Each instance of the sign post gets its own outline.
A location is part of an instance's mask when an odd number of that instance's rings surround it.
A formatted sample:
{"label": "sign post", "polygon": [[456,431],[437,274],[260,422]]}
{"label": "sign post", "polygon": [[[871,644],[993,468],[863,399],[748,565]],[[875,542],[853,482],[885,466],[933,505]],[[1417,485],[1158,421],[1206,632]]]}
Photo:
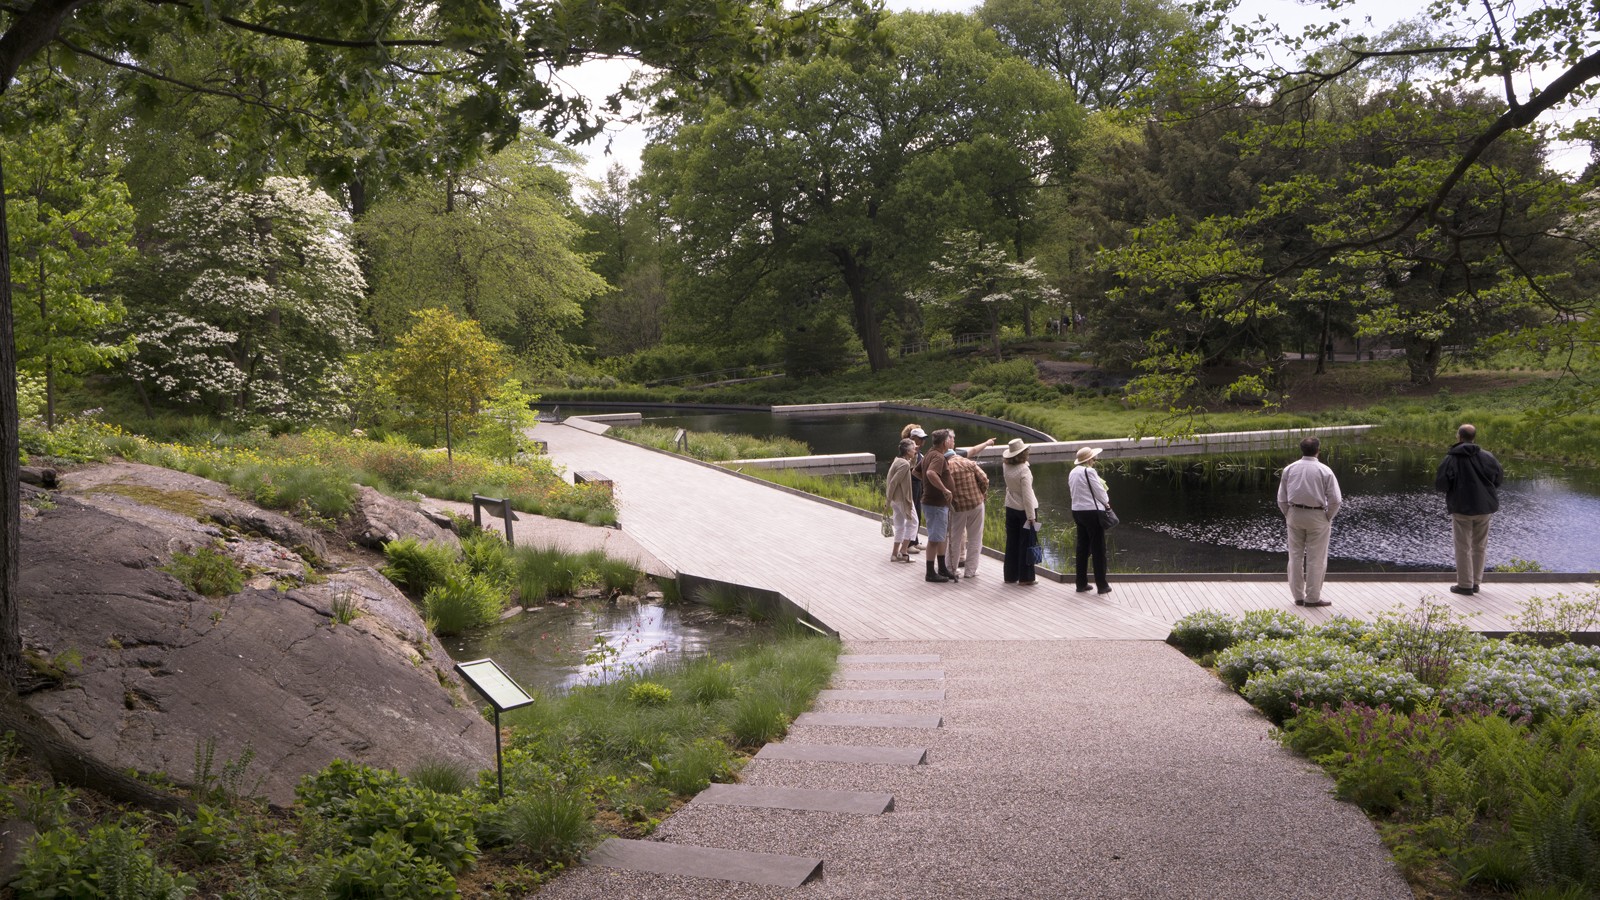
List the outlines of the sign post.
{"label": "sign post", "polygon": [[494,711],[497,777],[500,799],[504,798],[503,763],[501,742],[500,712],[525,706],[534,702],[534,698],[520,686],[491,658],[458,663],[454,669],[489,702]]}
{"label": "sign post", "polygon": [[474,518],[474,524],[479,528],[483,527],[482,513],[486,511],[493,516],[502,516],[504,524],[505,539],[507,544],[514,545],[513,528],[512,522],[520,519],[511,507],[509,498],[491,498],[473,494],[472,498]]}

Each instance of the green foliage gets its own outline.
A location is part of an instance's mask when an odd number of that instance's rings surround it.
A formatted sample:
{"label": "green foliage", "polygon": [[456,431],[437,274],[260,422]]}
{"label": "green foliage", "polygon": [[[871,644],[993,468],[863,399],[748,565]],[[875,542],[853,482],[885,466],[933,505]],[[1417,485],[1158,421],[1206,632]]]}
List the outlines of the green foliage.
{"label": "green foliage", "polygon": [[409,537],[387,543],[384,547],[386,563],[382,573],[391,580],[420,596],[460,574],[461,566],[454,549],[443,543],[420,543],[417,539]]}
{"label": "green foliage", "polygon": [[729,726],[732,735],[741,747],[757,748],[782,736],[787,730],[790,720],[781,697],[770,693],[743,695],[736,700]]}
{"label": "green foliage", "polygon": [[419,419],[444,437],[449,457],[453,457],[455,435],[466,433],[470,419],[504,379],[508,368],[504,348],[484,335],[475,320],[458,318],[448,310],[433,308],[413,311],[413,327],[398,337],[391,359],[395,394],[412,405]]}
{"label": "green foliage", "polygon": [[1283,610],[1251,610],[1239,619],[1219,611],[1206,609],[1188,615],[1177,621],[1167,640],[1187,654],[1194,656],[1225,649],[1240,641],[1298,637],[1305,632],[1306,626],[1303,620]]}
{"label": "green foliage", "polygon": [[246,575],[234,560],[224,552],[211,547],[199,547],[192,554],[180,551],[173,554],[171,561],[161,569],[175,577],[189,589],[206,596],[219,597],[235,594],[243,588]]}
{"label": "green foliage", "polygon": [[[763,437],[717,432],[687,432],[687,454],[694,458],[709,461],[718,461],[812,455],[811,448],[800,440],[774,436]],[[678,429],[661,426],[632,426],[612,429],[611,436],[673,452],[684,452],[674,441]]]}
{"label": "green foliage", "polygon": [[826,314],[807,318],[806,322],[786,328],[782,335],[782,358],[786,374],[794,378],[832,375],[849,368],[859,350],[860,344],[839,316]]}
{"label": "green foliage", "polygon": [[482,575],[457,573],[442,583],[429,588],[423,597],[423,608],[430,628],[440,635],[451,635],[496,621],[505,608],[506,594],[503,586]]}
{"label": "green foliage", "polygon": [[6,788],[4,795],[10,814],[32,825],[38,832],[42,833],[66,826],[69,820],[71,805],[78,794],[70,788],[56,787],[36,781],[25,781],[19,784]]}
{"label": "green foliage", "polygon": [[1038,384],[1038,376],[1033,360],[1026,358],[1020,358],[1009,361],[990,363],[974,368],[970,375],[970,379],[974,384],[1002,388],[1032,386]]}
{"label": "green foliage", "polygon": [[239,839],[232,820],[210,805],[199,804],[192,817],[174,813],[174,836],[177,842],[200,865],[209,865],[220,861],[230,852]]}
{"label": "green foliage", "polygon": [[649,681],[639,681],[630,685],[628,689],[627,698],[629,702],[639,706],[661,706],[671,702],[673,694],[670,689],[660,684]]}
{"label": "green foliage", "polygon": [[[397,774],[336,760],[321,772],[304,778],[295,793],[308,809],[338,825],[344,840],[355,847],[371,847],[378,853],[380,835],[391,834],[452,873],[458,872],[479,854],[471,822],[471,804],[465,797],[442,794],[412,785]],[[386,847],[381,849],[384,855],[394,852]]]}
{"label": "green foliage", "polygon": [[592,806],[579,791],[556,787],[544,787],[519,792],[487,811],[482,825],[486,839],[495,844],[507,844],[531,861],[542,865],[573,860],[581,853],[593,835]]}
{"label": "green foliage", "polygon": [[1589,591],[1570,598],[1565,593],[1557,593],[1551,597],[1535,596],[1523,602],[1517,614],[1511,616],[1510,620],[1518,632],[1512,638],[1552,646],[1568,642],[1572,634],[1591,631],[1600,623],[1600,591]]}
{"label": "green foliage", "polygon": [[501,384],[486,404],[473,437],[473,447],[483,455],[503,460],[510,465],[528,446],[527,431],[537,424],[537,416],[531,406],[539,397],[524,391],[522,382],[516,379],[509,379]]}
{"label": "green foliage", "polygon": [[1242,690],[1251,677],[1288,668],[1305,668],[1323,671],[1342,665],[1372,665],[1377,662],[1373,657],[1349,647],[1339,641],[1319,636],[1302,636],[1291,639],[1269,638],[1233,644],[1216,656],[1215,664],[1219,677],[1235,690]]}
{"label": "green foliage", "polygon": [[409,844],[400,835],[385,831],[372,836],[370,842],[357,846],[342,854],[326,852],[318,857],[307,874],[307,879],[319,896],[335,900],[422,900],[453,898],[457,896],[456,882],[447,868]]}
{"label": "green foliage", "polygon": [[680,675],[684,683],[683,694],[695,703],[703,705],[733,698],[737,690],[737,680],[732,666],[704,656],[689,663]]}
{"label": "green foliage", "polygon": [[686,796],[697,794],[712,783],[731,781],[739,770],[738,758],[726,744],[714,740],[700,739],[680,746],[665,756],[652,760],[651,767],[655,781],[675,795]]}
{"label": "green foliage", "polygon": [[463,793],[474,782],[474,774],[466,765],[455,760],[441,757],[426,759],[411,769],[407,776],[409,780],[421,788],[443,794],[451,795]]}
{"label": "green foliage", "polygon": [[179,900],[192,894],[195,882],[186,876],[170,874],[159,865],[137,830],[126,824],[110,823],[93,826],[85,837],[64,828],[41,833],[25,851],[20,862],[20,872],[10,885],[20,900]]}
{"label": "green foliage", "polygon": [[511,565],[511,583],[517,586],[521,602],[525,605],[535,604],[552,597],[570,597],[580,588],[602,585],[608,590],[633,591],[640,573],[630,564],[609,558],[600,550],[569,553],[557,547],[522,546],[515,549]]}
{"label": "green foliage", "polygon": [[486,530],[479,530],[461,537],[462,557],[467,567],[471,572],[507,589],[514,583],[516,574],[516,563],[514,550],[498,533]]}

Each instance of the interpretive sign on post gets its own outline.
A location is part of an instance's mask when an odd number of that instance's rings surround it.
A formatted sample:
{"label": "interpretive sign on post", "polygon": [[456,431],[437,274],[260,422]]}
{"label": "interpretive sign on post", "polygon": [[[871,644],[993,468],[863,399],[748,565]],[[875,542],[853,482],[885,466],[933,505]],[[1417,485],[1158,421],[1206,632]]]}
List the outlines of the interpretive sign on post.
{"label": "interpretive sign on post", "polygon": [[478,660],[458,663],[454,669],[489,702],[494,712],[497,776],[500,798],[504,797],[501,730],[499,717],[502,711],[518,708],[533,703],[534,699],[495,662],[490,657]]}
{"label": "interpretive sign on post", "polygon": [[506,544],[514,544],[513,528],[512,522],[519,519],[509,504],[509,499],[501,498],[489,498],[474,494],[472,498],[473,505],[474,523],[479,528],[483,527],[482,513],[487,512],[492,516],[498,516],[503,519]]}

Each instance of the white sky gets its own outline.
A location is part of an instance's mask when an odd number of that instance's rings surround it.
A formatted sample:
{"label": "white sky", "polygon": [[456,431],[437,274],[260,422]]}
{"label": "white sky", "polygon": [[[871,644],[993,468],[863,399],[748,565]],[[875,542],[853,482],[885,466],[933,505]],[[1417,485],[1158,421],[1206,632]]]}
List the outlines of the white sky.
{"label": "white sky", "polygon": [[[612,164],[621,164],[631,175],[638,172],[641,151],[648,140],[645,125],[618,126],[578,149],[589,160],[583,174],[599,181]],[[1316,0],[1242,0],[1235,17],[1246,21],[1263,15],[1291,34],[1305,25],[1324,20],[1329,15]],[[1427,5],[1427,0],[1354,0],[1339,10],[1339,15],[1355,24],[1370,22],[1360,30],[1377,30],[1420,13]],[[632,63],[616,61],[590,64],[567,74],[566,80],[574,87],[592,97],[604,96],[625,78]],[[971,11],[981,5],[981,0],[885,0],[885,7],[894,11],[954,12]],[[1587,144],[1554,150],[1551,161],[1555,167],[1575,174],[1582,171],[1590,159]],[[1525,98],[1530,86],[1518,85]],[[1595,115],[1596,109],[1591,105],[1587,112]]]}

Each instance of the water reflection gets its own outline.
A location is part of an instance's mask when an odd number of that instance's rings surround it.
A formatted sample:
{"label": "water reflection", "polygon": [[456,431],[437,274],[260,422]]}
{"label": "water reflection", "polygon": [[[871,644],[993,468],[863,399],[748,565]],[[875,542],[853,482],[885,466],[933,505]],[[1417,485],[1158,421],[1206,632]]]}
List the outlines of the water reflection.
{"label": "water reflection", "polygon": [[613,607],[601,602],[551,604],[490,627],[444,640],[448,652],[458,661],[492,657],[518,682],[532,691],[559,692],[581,684],[609,681],[629,672],[646,670],[663,662],[703,655],[724,656],[762,638],[762,629],[719,618],[703,607],[621,603]]}

